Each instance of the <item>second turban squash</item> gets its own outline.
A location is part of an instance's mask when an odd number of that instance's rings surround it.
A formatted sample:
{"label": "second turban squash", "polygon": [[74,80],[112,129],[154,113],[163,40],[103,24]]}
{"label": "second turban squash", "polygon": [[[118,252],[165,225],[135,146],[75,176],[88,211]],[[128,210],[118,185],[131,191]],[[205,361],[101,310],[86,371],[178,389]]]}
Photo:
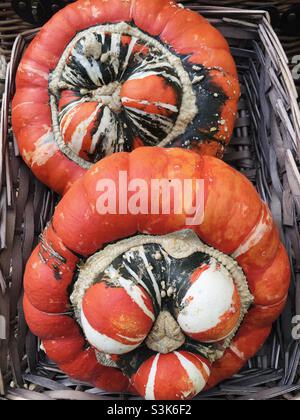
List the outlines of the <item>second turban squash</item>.
{"label": "second turban squash", "polygon": [[[174,399],[191,398],[206,387],[211,387],[238,372],[250,357],[256,353],[269,335],[272,325],[283,309],[287,297],[290,275],[289,260],[267,206],[261,200],[251,183],[242,175],[218,159],[178,149],[141,148],[131,153],[118,153],[99,162],[69,190],[57,207],[53,220],[44,233],[41,241],[30,258],[26,267],[24,307],[27,321],[32,331],[41,338],[47,353],[68,375],[107,390],[127,390],[131,384],[143,397],[151,399]],[[120,171],[129,173],[129,179],[143,179],[149,186],[152,179],[203,179],[205,195],[204,218],[197,226],[186,226],[186,214],[155,215],[109,214],[105,216],[97,213],[98,184],[104,177],[118,183]],[[205,294],[206,299],[202,301],[198,291]],[[206,314],[211,318],[219,321],[208,322]],[[192,200],[198,192],[194,188]]]}

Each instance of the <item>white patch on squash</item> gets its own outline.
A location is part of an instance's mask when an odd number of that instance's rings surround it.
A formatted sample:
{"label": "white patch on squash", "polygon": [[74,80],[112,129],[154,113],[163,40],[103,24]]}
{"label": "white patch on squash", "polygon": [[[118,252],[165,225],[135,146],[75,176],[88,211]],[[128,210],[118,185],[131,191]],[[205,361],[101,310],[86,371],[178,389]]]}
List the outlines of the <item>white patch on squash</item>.
{"label": "white patch on squash", "polygon": [[273,226],[271,222],[272,218],[270,212],[264,204],[262,211],[261,217],[258,223],[254,228],[246,240],[238,248],[231,256],[235,259],[242,255],[243,255],[260,242],[267,233],[271,230]]}
{"label": "white patch on squash", "polygon": [[157,370],[158,363],[160,356],[160,354],[157,354],[154,359],[153,361],[149,375],[148,381],[146,386],[145,395],[145,399],[148,400],[155,400],[155,381]]}
{"label": "white patch on squash", "polygon": [[82,148],[83,142],[84,139],[87,133],[88,129],[89,126],[96,117],[99,111],[103,104],[99,104],[96,108],[94,112],[90,115],[90,117],[80,123],[76,128],[72,136],[71,143],[71,147],[75,153],[79,154]]}
{"label": "white patch on squash", "polygon": [[[201,372],[196,365],[185,357],[180,353],[175,351],[174,353],[175,355],[178,359],[182,367],[185,371],[188,377],[191,381],[192,383],[192,387],[189,392],[183,394],[182,396],[185,399],[192,395],[196,395],[201,392],[204,388],[206,384],[206,381]],[[207,366],[203,363],[203,366]]]}
{"label": "white patch on squash", "polygon": [[219,324],[221,318],[232,306],[234,290],[234,282],[228,271],[221,266],[217,267],[217,260],[211,259],[209,268],[201,273],[196,281],[190,287],[182,301],[183,308],[180,312],[177,320],[181,328],[187,333],[199,333],[207,331],[215,327]]}
{"label": "white patch on squash", "polygon": [[35,142],[35,150],[31,152],[27,152],[24,148],[24,157],[28,164],[33,165],[41,166],[45,165],[50,158],[54,156],[55,153],[59,150],[54,138],[53,132],[49,129],[46,133]]}
{"label": "white patch on squash", "polygon": [[230,346],[230,350],[240,359],[243,361],[245,361],[245,354],[238,349],[234,344],[231,344]]}

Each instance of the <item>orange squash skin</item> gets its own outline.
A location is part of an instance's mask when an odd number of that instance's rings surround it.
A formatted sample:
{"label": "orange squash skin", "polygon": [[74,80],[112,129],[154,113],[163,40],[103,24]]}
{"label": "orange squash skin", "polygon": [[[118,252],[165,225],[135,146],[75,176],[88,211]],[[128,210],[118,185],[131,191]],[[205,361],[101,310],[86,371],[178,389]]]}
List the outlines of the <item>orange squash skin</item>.
{"label": "orange squash skin", "polygon": [[[193,68],[207,68],[207,78],[217,91],[222,92],[223,100],[220,105],[216,122],[210,121],[214,113],[208,112],[203,124],[199,124],[189,137],[190,147],[200,153],[215,156],[222,156],[224,148],[229,142],[234,127],[240,90],[236,68],[227,43],[219,31],[209,24],[209,22],[197,13],[184,9],[174,1],[160,0],[79,0],[60,11],[44,26],[27,49],[19,67],[16,79],[16,93],[13,101],[12,118],[14,132],[22,155],[27,164],[41,181],[60,194],[64,194],[76,180],[84,174],[86,169],[65,155],[55,138],[49,100],[49,75],[53,72],[70,41],[79,33],[88,28],[109,23],[132,22],[142,31],[152,37],[157,37],[179,57],[188,57],[187,62]],[[160,108],[161,101],[177,107],[179,101],[176,90],[166,83],[164,78],[158,75],[151,76],[141,79],[129,80],[123,84],[121,94],[123,105],[165,117],[174,117],[174,110]],[[78,104],[76,115],[66,130],[64,141],[69,146],[75,130],[95,109],[97,102]],[[85,161],[89,161],[89,150],[95,130],[95,121],[102,116],[98,116],[91,122],[78,156]],[[59,102],[60,109],[76,97],[68,90],[64,90]],[[148,144],[135,133],[131,149]],[[211,104],[220,95],[204,86],[205,93],[203,97],[212,97]],[[200,103],[200,111],[204,112],[208,107],[206,102]],[[130,42],[124,35],[122,43]],[[194,139],[195,135],[201,135],[200,141]],[[186,138],[181,143],[185,147]],[[173,145],[180,146],[177,140]],[[134,51],[140,47],[136,46]]]}
{"label": "orange squash skin", "polygon": [[[78,326],[73,319],[63,313],[68,311],[68,287],[79,255],[86,257],[103,248],[108,243],[140,233],[155,234],[164,234],[192,227],[201,240],[225,253],[236,256],[247,277],[250,290],[254,297],[254,304],[245,318],[237,334],[222,359],[212,364],[207,386],[211,387],[238,372],[242,367],[261,347],[270,333],[272,324],[281,313],[285,304],[290,280],[290,268],[287,254],[279,239],[278,232],[266,206],[261,200],[251,183],[239,173],[218,159],[179,149],[140,148],[130,153],[120,153],[101,160],[72,187],[57,207],[52,223],[45,232],[48,243],[59,254],[65,257],[60,266],[61,278],[59,285],[55,286],[55,271],[48,259],[41,259],[41,243],[34,252],[26,266],[24,308],[28,324],[32,331],[44,341],[50,357],[70,376],[95,384],[101,382],[102,368],[98,366],[89,351],[83,350]],[[98,181],[104,178],[118,180],[120,170],[127,171],[129,179],[140,178],[150,183],[152,179],[166,178],[171,180],[176,178],[204,179],[205,210],[203,222],[197,226],[186,226],[186,214],[175,215],[113,215],[101,216],[97,213]],[[54,303],[49,297],[52,289],[55,297]],[[129,383],[124,380],[122,387],[127,389]],[[118,387],[116,383],[110,383],[109,387]],[[86,369],[84,359],[91,368]],[[119,378],[121,372],[113,372]],[[57,351],[65,346],[65,351]]]}
{"label": "orange squash skin", "polygon": [[[157,366],[157,373],[154,386],[154,395],[157,400],[179,400],[179,396],[183,391],[187,399],[192,399],[195,395],[193,392],[187,372],[183,368],[176,354],[170,353],[172,354],[159,355]],[[146,397],[147,395],[147,380],[150,374],[150,370],[153,365],[155,357],[151,357],[143,364],[134,376],[132,380],[133,386],[141,396]],[[199,356],[185,351],[180,351],[179,354],[197,367],[205,382],[208,380],[210,365],[205,358]],[[179,377],[180,379],[175,381],[174,379]],[[177,375],[179,371],[181,375]]]}
{"label": "orange squash skin", "polygon": [[219,383],[239,372],[249,359],[255,355],[260,349],[268,337],[271,331],[271,325],[264,327],[255,327],[247,324],[247,319],[240,329],[237,335],[234,339],[230,347],[224,354],[223,358],[214,363],[213,366],[210,378],[208,379],[207,390],[215,386]]}
{"label": "orange squash skin", "polygon": [[[130,345],[132,341],[136,336],[140,337],[140,345],[148,335],[154,323],[149,316],[145,316],[141,308],[137,306],[123,289],[114,289],[107,287],[105,283],[99,283],[90,288],[84,296],[83,307],[84,314],[93,328],[98,331],[113,339],[118,339],[121,335],[123,344]],[[154,309],[150,298],[145,295],[144,299],[147,309],[154,315]],[[142,291],[141,287],[138,289]]]}

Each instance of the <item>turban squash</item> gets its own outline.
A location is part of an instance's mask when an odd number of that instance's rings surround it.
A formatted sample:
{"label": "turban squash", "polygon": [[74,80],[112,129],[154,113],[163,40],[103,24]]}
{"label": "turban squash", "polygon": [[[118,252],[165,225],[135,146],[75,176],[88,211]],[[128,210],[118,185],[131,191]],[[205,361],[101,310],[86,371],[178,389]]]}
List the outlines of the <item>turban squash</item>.
{"label": "turban squash", "polygon": [[[27,322],[33,333],[42,339],[46,354],[70,376],[110,391],[133,389],[146,399],[188,399],[238,372],[259,349],[270,333],[272,324],[282,311],[286,301],[290,277],[290,267],[288,257],[266,204],[262,202],[251,183],[242,175],[218,159],[177,148],[164,149],[144,147],[129,153],[117,153],[100,161],[74,184],[58,205],[53,218],[29,260],[26,268],[24,306]],[[114,181],[117,186],[120,173],[126,171],[130,180],[138,179],[150,186],[152,180],[202,179],[204,187],[204,216],[200,224],[187,225],[186,211],[166,214],[98,214],[99,182],[104,179]],[[193,188],[190,203],[195,201],[199,189]]]}
{"label": "turban squash", "polygon": [[70,185],[98,160],[115,152],[130,151],[140,146],[183,147],[197,150],[201,153],[222,157],[224,148],[232,135],[240,92],[236,68],[227,43],[221,34],[201,16],[169,0],[81,0],[68,6],[58,13],[45,25],[26,51],[18,70],[16,81],[16,92],[13,103],[13,127],[22,156],[38,178],[59,193],[64,193]]}

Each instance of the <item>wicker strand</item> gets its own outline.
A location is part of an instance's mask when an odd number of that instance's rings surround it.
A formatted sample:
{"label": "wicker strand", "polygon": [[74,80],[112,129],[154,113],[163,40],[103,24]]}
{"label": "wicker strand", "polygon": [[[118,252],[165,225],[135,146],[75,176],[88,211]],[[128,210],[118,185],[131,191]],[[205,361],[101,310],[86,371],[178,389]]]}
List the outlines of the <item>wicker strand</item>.
{"label": "wicker strand", "polygon": [[11,50],[15,39],[18,34],[32,27],[33,26],[23,21],[20,17],[16,15],[12,8],[11,2],[4,2],[0,1],[0,53],[8,59],[10,58]]}
{"label": "wicker strand", "polygon": [[2,95],[4,91],[4,87],[6,74],[6,68],[7,66],[5,57],[2,55],[0,55],[0,104],[1,102]]}

